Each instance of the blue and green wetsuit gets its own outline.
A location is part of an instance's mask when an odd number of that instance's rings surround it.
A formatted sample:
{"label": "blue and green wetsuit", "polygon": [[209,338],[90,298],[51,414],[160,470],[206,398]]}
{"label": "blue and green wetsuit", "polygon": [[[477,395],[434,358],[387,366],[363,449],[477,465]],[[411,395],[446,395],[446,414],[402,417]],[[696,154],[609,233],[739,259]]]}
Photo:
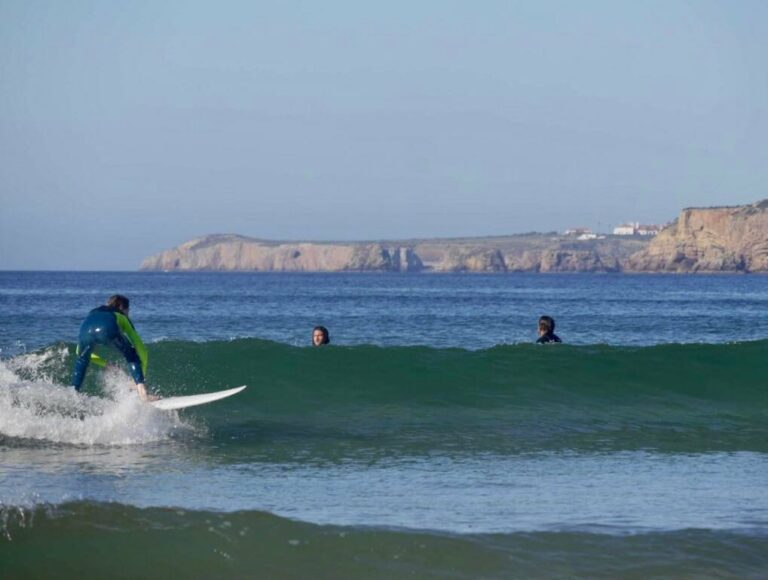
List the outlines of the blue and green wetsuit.
{"label": "blue and green wetsuit", "polygon": [[107,306],[102,306],[92,310],[85,319],[80,327],[76,361],[72,378],[72,385],[79,391],[85,376],[86,371],[91,361],[100,366],[104,366],[106,362],[94,353],[94,348],[97,344],[113,346],[123,354],[128,364],[132,377],[137,384],[144,382],[147,366],[147,352],[145,347],[129,318],[115,308]]}

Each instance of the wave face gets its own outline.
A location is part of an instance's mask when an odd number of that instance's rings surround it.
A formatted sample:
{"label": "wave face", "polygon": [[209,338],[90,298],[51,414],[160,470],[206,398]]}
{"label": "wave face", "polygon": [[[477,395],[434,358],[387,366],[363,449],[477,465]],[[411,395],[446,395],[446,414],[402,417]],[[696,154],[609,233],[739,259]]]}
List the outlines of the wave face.
{"label": "wave face", "polygon": [[[163,396],[199,393],[246,384],[250,387],[232,399],[196,409],[190,414],[201,420],[209,436],[231,453],[247,453],[252,441],[272,440],[274,459],[290,459],[300,447],[303,456],[334,457],[377,448],[399,454],[421,454],[435,451],[503,454],[570,449],[589,452],[650,450],[663,452],[768,451],[768,393],[764,385],[768,370],[768,341],[718,345],[667,345],[641,348],[596,346],[503,346],[481,351],[419,347],[352,347],[300,348],[254,339],[217,342],[162,342],[152,345],[151,382]],[[71,390],[49,388],[51,383],[66,383],[73,359],[72,346],[59,345],[10,361],[5,378],[0,377],[0,428],[5,436],[49,439],[64,443],[116,443],[145,442],[129,433],[106,433],[118,418],[155,440],[202,427],[167,414],[141,413],[141,405],[130,405],[129,380],[122,372],[90,373],[84,392],[111,396],[107,401],[75,395]],[[76,399],[98,408],[73,408],[63,414],[101,421],[104,432],[79,433],[60,424],[38,433],[41,411],[34,410],[40,396],[48,398],[55,410]]]}
{"label": "wave face", "polygon": [[77,562],[77,576],[129,578],[175,576],[185,578],[233,577],[238,578],[389,578],[398,577],[439,578],[619,577],[623,578],[668,577],[761,577],[768,566],[768,536],[699,530],[627,535],[609,535],[587,531],[453,535],[411,531],[311,525],[260,512],[246,511],[227,514],[173,509],[140,509],[127,505],[78,502],[56,506],[40,506],[32,510],[8,509],[0,511],[6,541],[0,541],[0,558],[8,578],[41,577],[69,578],[72,562]]}

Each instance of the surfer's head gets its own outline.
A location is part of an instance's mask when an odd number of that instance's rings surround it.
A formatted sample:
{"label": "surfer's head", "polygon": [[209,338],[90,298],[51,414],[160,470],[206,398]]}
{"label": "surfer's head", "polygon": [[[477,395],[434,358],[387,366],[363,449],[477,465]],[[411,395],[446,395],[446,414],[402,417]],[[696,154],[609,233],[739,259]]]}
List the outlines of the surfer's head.
{"label": "surfer's head", "polygon": [[312,342],[313,346],[321,346],[330,343],[330,339],[328,329],[323,326],[317,326],[313,328],[312,337]]}
{"label": "surfer's head", "polygon": [[546,315],[542,315],[538,321],[539,335],[541,336],[551,334],[555,331],[555,322],[553,318]]}
{"label": "surfer's head", "polygon": [[119,295],[114,295],[109,298],[106,303],[106,306],[112,308],[125,315],[128,315],[129,307],[129,300],[127,297],[117,294]]}

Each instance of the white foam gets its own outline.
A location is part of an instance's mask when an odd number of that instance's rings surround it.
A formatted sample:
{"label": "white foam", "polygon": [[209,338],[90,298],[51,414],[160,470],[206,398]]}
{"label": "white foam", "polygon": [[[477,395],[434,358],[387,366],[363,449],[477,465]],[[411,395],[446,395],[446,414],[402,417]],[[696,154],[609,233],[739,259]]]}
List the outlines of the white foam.
{"label": "white foam", "polygon": [[99,375],[103,385],[104,397],[91,396],[76,392],[72,387],[55,384],[42,370],[51,362],[51,357],[62,356],[56,348],[41,354],[25,355],[0,363],[0,435],[78,445],[131,445],[163,440],[180,430],[191,430],[192,426],[183,422],[176,413],[162,412],[140,401],[132,380],[119,369],[111,368],[101,371]]}

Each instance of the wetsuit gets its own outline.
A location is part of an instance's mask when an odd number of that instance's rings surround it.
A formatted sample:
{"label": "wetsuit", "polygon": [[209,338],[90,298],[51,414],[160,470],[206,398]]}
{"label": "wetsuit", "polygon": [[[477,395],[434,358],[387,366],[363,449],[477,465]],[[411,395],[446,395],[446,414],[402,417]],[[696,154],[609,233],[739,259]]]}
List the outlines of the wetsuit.
{"label": "wetsuit", "polygon": [[123,354],[128,364],[132,377],[137,384],[143,383],[147,365],[147,351],[129,318],[113,307],[101,306],[91,311],[82,323],[79,333],[77,352],[78,357],[76,361],[72,378],[72,385],[79,391],[91,360],[100,366],[104,366],[106,362],[92,352],[97,344],[113,346]]}
{"label": "wetsuit", "polygon": [[553,343],[562,343],[561,339],[555,334],[550,332],[550,333],[543,335],[537,339],[536,343],[540,344]]}

